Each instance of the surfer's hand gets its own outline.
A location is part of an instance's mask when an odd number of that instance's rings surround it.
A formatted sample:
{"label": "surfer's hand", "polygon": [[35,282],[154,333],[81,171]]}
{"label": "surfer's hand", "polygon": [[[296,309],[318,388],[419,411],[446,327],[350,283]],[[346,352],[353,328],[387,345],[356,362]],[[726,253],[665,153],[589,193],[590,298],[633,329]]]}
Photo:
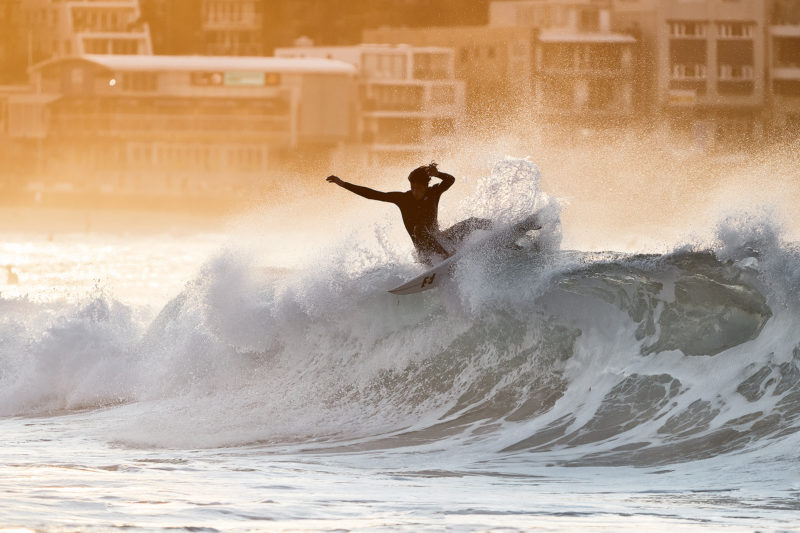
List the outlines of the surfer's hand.
{"label": "surfer's hand", "polygon": [[438,176],[439,172],[438,173],[437,163],[433,160],[429,165],[428,164],[426,168],[428,176],[434,177]]}
{"label": "surfer's hand", "polygon": [[334,175],[331,175],[326,178],[326,181],[330,183],[334,183],[338,185],[341,185],[342,181],[340,178]]}

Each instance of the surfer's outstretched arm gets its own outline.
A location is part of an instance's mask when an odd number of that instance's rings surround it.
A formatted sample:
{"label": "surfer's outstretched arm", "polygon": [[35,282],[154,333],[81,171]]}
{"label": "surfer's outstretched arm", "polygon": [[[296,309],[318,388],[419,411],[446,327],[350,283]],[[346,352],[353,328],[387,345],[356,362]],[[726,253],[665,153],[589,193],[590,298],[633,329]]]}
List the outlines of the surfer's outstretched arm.
{"label": "surfer's outstretched arm", "polygon": [[342,180],[336,176],[332,175],[325,179],[330,183],[334,183],[351,192],[368,199],[395,203],[397,200],[397,195],[401,195],[403,193],[391,192],[382,192],[365,187],[349,183]]}

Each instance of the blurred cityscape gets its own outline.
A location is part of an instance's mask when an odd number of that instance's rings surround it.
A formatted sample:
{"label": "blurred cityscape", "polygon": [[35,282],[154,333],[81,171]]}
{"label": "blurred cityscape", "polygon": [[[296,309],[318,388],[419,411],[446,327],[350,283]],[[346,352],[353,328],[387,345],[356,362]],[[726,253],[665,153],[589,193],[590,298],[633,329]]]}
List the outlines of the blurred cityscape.
{"label": "blurred cityscape", "polygon": [[0,0],[0,200],[8,202],[165,205],[188,198],[215,201],[244,197],[282,173],[320,171],[345,164],[366,166],[428,160],[447,139],[469,139],[502,124],[533,125],[568,140],[572,132],[657,131],[704,154],[735,150],[797,138],[800,127],[800,0],[362,0],[345,2],[328,0]]}

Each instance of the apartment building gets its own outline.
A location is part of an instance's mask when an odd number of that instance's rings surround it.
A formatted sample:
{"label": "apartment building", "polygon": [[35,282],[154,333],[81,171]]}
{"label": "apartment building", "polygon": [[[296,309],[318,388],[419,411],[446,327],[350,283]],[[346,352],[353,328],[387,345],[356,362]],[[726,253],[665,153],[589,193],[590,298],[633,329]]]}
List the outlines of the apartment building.
{"label": "apartment building", "polygon": [[323,161],[342,143],[354,139],[353,119],[356,99],[355,69],[351,64],[323,59],[296,60],[255,57],[157,56],[133,55],[85,55],[46,61],[32,68],[33,93],[12,95],[7,100],[8,138],[38,163],[36,181],[49,188],[101,189],[106,192],[142,191],[181,194],[202,190],[237,190],[263,179],[266,171],[284,168],[306,152]]}
{"label": "apartment building", "polygon": [[766,66],[766,32],[770,3],[766,0],[613,0],[612,25],[617,28],[633,28],[643,44],[641,51],[643,56],[638,65],[650,63],[655,66],[646,72],[650,80],[644,83],[653,102],[652,113],[666,118],[662,125],[679,134],[683,133],[704,149],[712,148],[718,141],[740,142],[762,135],[767,99]]}
{"label": "apartment building", "polygon": [[675,127],[691,127],[694,132],[705,131],[709,138],[703,142],[712,143],[721,140],[739,142],[761,134],[765,101],[765,50],[766,2],[762,0],[714,0],[689,2],[672,0],[661,2],[658,57],[658,80],[660,103],[671,118]]}
{"label": "apartment building", "polygon": [[382,28],[363,31],[363,41],[370,43],[408,44],[415,46],[433,46],[451,49],[455,53],[454,72],[456,78],[464,82],[466,94],[466,110],[469,116],[478,119],[489,119],[495,116],[505,116],[525,108],[533,98],[532,82],[536,31],[531,27],[457,26],[452,27],[398,28]]}
{"label": "apartment building", "polygon": [[432,139],[450,136],[457,130],[464,113],[464,84],[454,78],[454,52],[449,48],[400,45],[364,45],[329,47],[302,46],[275,49],[276,56],[284,58],[325,58],[343,61],[355,66],[359,72],[360,116],[358,129],[360,140],[365,146],[369,160],[397,159],[428,153]]}
{"label": "apartment building", "polygon": [[532,115],[550,119],[584,121],[617,119],[626,120],[632,116],[634,109],[634,63],[636,39],[630,35],[612,31],[610,24],[610,2],[559,0],[544,2],[540,0],[491,2],[488,26],[369,30],[364,32],[364,41],[447,46],[456,52],[456,76],[467,83],[467,106],[473,116],[486,116],[494,113]]}
{"label": "apartment building", "polygon": [[263,0],[201,0],[202,43],[206,55],[251,56],[258,56],[264,53],[263,38],[263,19],[262,6]]}
{"label": "apartment building", "polygon": [[495,27],[511,27],[521,25],[537,28],[532,84],[534,93],[532,109],[536,115],[549,119],[576,121],[584,124],[595,123],[609,124],[632,118],[634,110],[634,62],[637,40],[633,35],[611,31],[611,1],[567,0],[553,0],[546,2],[535,0],[501,1],[490,4],[489,25]]}
{"label": "apartment building", "polygon": [[23,31],[29,44],[29,64],[33,64],[55,57],[89,54],[152,54],[152,46],[148,25],[140,22],[140,12],[138,0],[22,0],[21,8]]}

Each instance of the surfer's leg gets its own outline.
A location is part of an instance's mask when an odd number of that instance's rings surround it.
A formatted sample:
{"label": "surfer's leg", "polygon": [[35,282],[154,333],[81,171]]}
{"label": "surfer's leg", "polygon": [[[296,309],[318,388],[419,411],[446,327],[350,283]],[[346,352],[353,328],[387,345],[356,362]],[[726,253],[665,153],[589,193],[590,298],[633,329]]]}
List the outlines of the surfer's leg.
{"label": "surfer's leg", "polygon": [[443,232],[442,232],[445,239],[456,247],[460,245],[466,237],[476,230],[490,230],[492,225],[492,220],[474,217],[473,217],[457,223]]}
{"label": "surfer's leg", "polygon": [[431,231],[424,228],[415,229],[413,242],[414,242],[417,254],[421,261],[427,264],[432,264],[440,261],[452,255],[439,241],[440,234],[434,235]]}

